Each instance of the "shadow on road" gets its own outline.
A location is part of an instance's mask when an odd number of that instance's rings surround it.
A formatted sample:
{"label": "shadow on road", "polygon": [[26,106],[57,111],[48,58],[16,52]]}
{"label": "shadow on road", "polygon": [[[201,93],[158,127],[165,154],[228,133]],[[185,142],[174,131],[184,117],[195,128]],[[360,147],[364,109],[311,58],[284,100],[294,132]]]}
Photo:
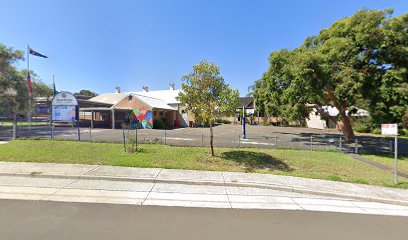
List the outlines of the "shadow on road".
{"label": "shadow on road", "polygon": [[293,171],[287,164],[275,158],[270,155],[264,153],[249,151],[233,150],[235,151],[230,151],[222,153],[221,158],[228,160],[234,161],[245,166],[248,171],[252,171],[256,169],[264,169],[279,170],[288,172]]}

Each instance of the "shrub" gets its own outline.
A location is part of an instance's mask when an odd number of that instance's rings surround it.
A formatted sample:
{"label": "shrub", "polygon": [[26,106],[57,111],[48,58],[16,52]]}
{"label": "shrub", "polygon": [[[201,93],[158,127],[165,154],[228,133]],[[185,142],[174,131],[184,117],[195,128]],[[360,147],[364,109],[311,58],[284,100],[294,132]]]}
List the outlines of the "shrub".
{"label": "shrub", "polygon": [[360,124],[354,127],[355,131],[362,133],[369,133],[371,131],[371,127],[365,124]]}
{"label": "shrub", "polygon": [[153,121],[153,128],[158,129],[164,129],[165,127],[165,125],[162,119],[158,118],[154,118]]}
{"label": "shrub", "polygon": [[262,122],[261,124],[264,126],[270,126],[272,124],[269,122]]}
{"label": "shrub", "polygon": [[404,128],[407,129],[408,129],[408,111],[407,111],[402,118],[402,123]]}
{"label": "shrub", "polygon": [[222,120],[222,123],[225,124],[230,124],[233,123],[229,120]]}
{"label": "shrub", "polygon": [[374,128],[372,131],[372,133],[377,134],[381,134],[381,129],[379,128]]}

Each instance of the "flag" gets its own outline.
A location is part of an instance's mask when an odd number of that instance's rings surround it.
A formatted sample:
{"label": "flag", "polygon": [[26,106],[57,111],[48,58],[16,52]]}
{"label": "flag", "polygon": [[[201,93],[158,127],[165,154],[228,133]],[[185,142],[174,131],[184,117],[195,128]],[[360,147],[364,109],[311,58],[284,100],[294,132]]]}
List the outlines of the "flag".
{"label": "flag", "polygon": [[57,93],[55,84],[55,80],[53,78],[53,95],[54,97]]}
{"label": "flag", "polygon": [[30,74],[28,71],[27,82],[27,84],[30,98],[32,95],[32,86]]}
{"label": "flag", "polygon": [[29,53],[36,56],[45,58],[49,58],[48,57],[30,48],[29,49]]}

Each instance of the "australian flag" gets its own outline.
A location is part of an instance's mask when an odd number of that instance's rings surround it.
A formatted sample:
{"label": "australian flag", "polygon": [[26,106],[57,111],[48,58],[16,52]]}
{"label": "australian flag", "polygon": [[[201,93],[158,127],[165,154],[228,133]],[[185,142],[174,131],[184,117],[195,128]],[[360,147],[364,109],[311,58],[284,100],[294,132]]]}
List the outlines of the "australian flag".
{"label": "australian flag", "polygon": [[29,49],[29,53],[36,56],[45,58],[49,58],[48,57],[30,48]]}

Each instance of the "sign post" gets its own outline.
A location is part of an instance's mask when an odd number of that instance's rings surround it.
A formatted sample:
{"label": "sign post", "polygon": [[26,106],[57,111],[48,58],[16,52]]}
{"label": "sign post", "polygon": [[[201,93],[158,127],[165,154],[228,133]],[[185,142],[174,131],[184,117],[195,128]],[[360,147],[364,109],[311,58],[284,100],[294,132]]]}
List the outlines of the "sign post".
{"label": "sign post", "polygon": [[245,113],[245,109],[243,106],[243,110],[242,123],[242,139],[246,139],[246,120]]}
{"label": "sign post", "polygon": [[61,121],[66,122],[77,122],[78,134],[78,141],[80,141],[80,137],[79,114],[79,110],[78,101],[77,99],[72,93],[63,91],[57,94],[53,97],[52,104],[52,109],[51,107],[52,114],[51,123],[53,127],[53,122],[57,122]]}
{"label": "sign post", "polygon": [[395,137],[394,150],[394,184],[398,184],[398,161],[397,163],[398,155],[398,125],[396,124],[381,124],[381,134],[384,135],[392,135]]}

